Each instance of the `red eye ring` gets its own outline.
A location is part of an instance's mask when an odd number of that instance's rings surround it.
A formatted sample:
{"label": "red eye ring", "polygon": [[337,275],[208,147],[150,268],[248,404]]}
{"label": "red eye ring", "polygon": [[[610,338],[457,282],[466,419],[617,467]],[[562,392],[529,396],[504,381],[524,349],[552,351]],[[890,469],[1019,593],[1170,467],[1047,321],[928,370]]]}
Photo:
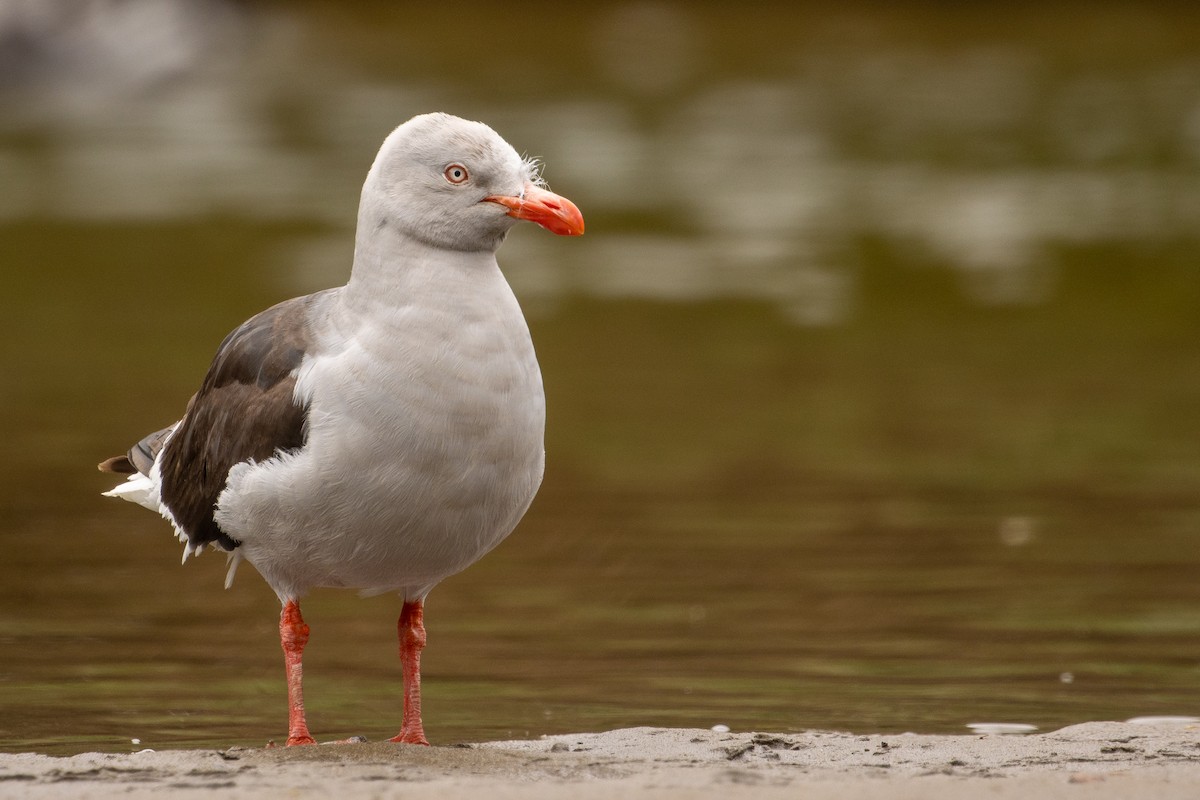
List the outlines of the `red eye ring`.
{"label": "red eye ring", "polygon": [[465,166],[457,163],[452,163],[446,167],[443,174],[446,180],[452,184],[458,185],[466,182],[469,178],[469,173]]}

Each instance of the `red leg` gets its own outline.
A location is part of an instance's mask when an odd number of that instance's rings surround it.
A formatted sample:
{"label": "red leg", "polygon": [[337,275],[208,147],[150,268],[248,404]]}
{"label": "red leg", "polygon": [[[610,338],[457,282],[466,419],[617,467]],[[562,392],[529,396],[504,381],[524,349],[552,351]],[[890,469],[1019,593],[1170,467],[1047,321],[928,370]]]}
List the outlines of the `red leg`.
{"label": "red leg", "polygon": [[401,731],[389,741],[412,744],[430,745],[424,734],[421,719],[420,676],[420,654],[426,643],[426,634],[423,624],[423,602],[404,602],[398,623],[399,649],[404,689],[404,707]]}
{"label": "red leg", "polygon": [[302,654],[309,637],[309,627],[302,619],[298,603],[290,599],[285,605],[281,614],[280,625],[280,638],[284,654],[289,704],[289,732],[287,742],[287,746],[316,744],[308,729],[305,718],[302,687]]}

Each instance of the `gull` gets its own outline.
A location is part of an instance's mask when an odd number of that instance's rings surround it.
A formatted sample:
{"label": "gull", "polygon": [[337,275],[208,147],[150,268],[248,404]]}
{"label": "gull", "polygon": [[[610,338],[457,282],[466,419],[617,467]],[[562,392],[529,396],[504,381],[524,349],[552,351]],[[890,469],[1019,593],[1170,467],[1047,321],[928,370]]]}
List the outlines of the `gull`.
{"label": "gull", "polygon": [[107,494],[137,503],[163,515],[183,543],[183,559],[212,547],[229,554],[228,588],[241,561],[250,562],[283,604],[279,629],[286,670],[289,714],[288,745],[315,744],[305,721],[301,658],[310,634],[298,601],[316,587],[357,589],[364,595],[395,592],[403,599],[398,625],[404,704],[400,732],[390,741],[428,745],[421,720],[420,655],[425,643],[424,600],[435,584],[473,564],[510,534],[529,507],[543,477],[545,404],[541,372],[523,313],[496,260],[496,252],[516,222],[526,219],[558,235],[581,235],[585,224],[577,206],[544,187],[537,160],[523,158],[490,127],[440,112],[413,117],[387,136],[366,178],[360,198],[352,270],[346,285],[284,301],[249,319],[226,336],[181,419],[99,465],[102,471],[129,476]]}

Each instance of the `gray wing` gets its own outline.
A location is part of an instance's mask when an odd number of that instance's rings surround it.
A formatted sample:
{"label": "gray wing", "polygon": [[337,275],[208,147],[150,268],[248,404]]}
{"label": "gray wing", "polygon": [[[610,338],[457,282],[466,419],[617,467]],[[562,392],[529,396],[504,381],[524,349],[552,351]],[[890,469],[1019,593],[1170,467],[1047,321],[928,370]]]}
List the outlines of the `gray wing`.
{"label": "gray wing", "polygon": [[228,551],[240,544],[220,529],[214,518],[215,506],[230,469],[236,464],[251,459],[259,461],[304,447],[307,408],[294,403],[295,370],[312,346],[311,322],[315,308],[336,289],[282,302],[258,314],[230,333],[223,341],[197,393],[191,398],[185,415],[168,441],[173,426],[153,433],[134,446],[126,456],[108,460],[100,466],[107,471],[148,474],[156,459],[160,465],[162,501],[194,547],[214,542]]}
{"label": "gray wing", "polygon": [[144,475],[148,475],[167,435],[174,429],[173,425],[148,435],[132,447],[126,455],[112,457],[100,463],[98,469],[104,472],[131,475],[139,472]]}

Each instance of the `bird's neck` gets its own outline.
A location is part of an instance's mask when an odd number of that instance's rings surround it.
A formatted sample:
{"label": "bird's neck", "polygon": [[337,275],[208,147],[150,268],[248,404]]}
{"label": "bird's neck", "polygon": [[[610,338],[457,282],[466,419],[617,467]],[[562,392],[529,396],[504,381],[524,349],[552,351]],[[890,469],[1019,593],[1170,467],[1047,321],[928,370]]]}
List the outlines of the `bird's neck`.
{"label": "bird's neck", "polygon": [[360,217],[351,276],[342,293],[343,308],[355,314],[369,313],[377,309],[410,305],[453,306],[464,298],[487,293],[489,287],[497,278],[502,281],[494,251],[469,252],[444,249],[430,245],[408,235],[385,220]]}

